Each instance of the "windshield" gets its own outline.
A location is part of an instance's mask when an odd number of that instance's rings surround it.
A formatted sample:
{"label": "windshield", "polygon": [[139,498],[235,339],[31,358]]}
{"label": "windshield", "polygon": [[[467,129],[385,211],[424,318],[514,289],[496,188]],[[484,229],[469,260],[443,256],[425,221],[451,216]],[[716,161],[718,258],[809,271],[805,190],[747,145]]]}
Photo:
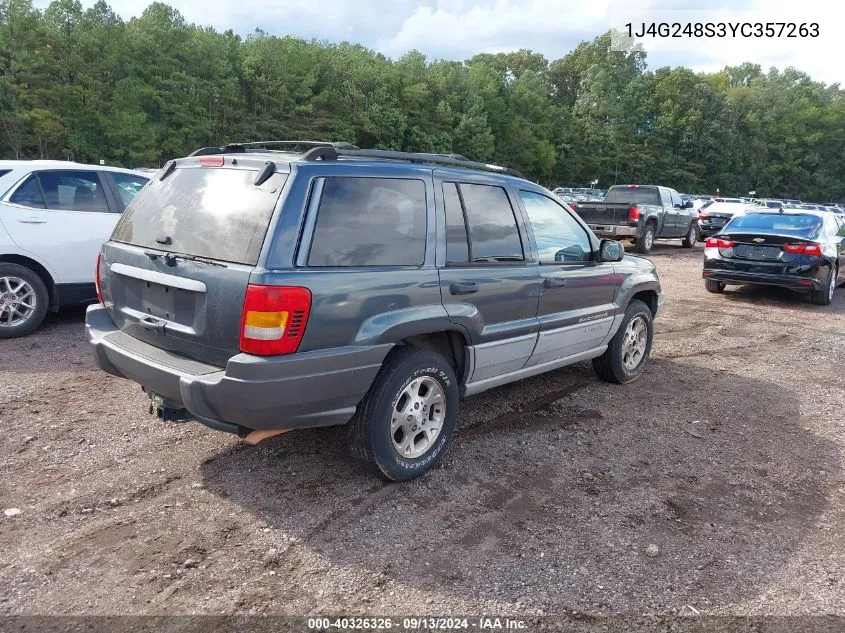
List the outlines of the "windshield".
{"label": "windshield", "polygon": [[251,170],[196,167],[178,168],[163,181],[155,177],[128,206],[112,237],[116,241],[161,250],[251,265],[255,265],[275,206],[286,178],[286,174],[275,174],[260,186],[253,185],[257,173]]}
{"label": "windshield", "polygon": [[735,217],[722,229],[722,233],[753,232],[781,233],[806,238],[812,238],[817,235],[822,225],[822,218],[816,215],[804,214],[758,213],[753,213]]}
{"label": "windshield", "polygon": [[614,187],[609,190],[604,202],[615,203],[636,203],[648,205],[659,205],[661,204],[657,188],[630,187],[624,186],[622,187]]}

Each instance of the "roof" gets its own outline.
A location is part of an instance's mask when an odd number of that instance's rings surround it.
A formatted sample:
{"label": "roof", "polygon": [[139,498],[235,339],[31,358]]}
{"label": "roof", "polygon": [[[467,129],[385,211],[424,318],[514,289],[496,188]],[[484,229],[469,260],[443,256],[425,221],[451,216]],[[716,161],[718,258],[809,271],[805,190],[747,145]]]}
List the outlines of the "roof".
{"label": "roof", "polygon": [[131,169],[113,166],[103,165],[88,164],[71,161],[51,160],[38,159],[36,160],[0,160],[0,169],[95,169],[107,171],[112,171],[144,175],[139,172]]}

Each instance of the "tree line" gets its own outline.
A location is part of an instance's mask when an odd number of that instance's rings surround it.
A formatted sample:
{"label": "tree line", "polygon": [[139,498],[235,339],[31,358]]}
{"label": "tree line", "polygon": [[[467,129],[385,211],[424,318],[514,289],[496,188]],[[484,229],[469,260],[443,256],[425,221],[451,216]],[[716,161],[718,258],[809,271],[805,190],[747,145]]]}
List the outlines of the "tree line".
{"label": "tree line", "polygon": [[793,68],[764,70],[750,62],[715,73],[696,73],[682,67],[647,71],[644,51],[609,52],[610,32],[581,44],[564,57],[551,61],[529,50],[500,54],[479,54],[465,61],[430,60],[415,50],[394,61],[361,45],[272,36],[258,30],[246,37],[188,23],[175,8],[156,1],[141,16],[124,21],[102,0],[85,11],[77,0],[57,0],[41,11],[28,0],[0,0],[0,158],[55,158],[129,166],[156,166],[201,147],[233,141],[301,139],[342,140],[364,147],[461,154],[473,159],[510,165],[542,184],[584,186],[596,178],[601,186],[627,182],[658,183],[684,191],[781,197],[820,201],[845,200],[845,93],[838,84],[826,85]]}

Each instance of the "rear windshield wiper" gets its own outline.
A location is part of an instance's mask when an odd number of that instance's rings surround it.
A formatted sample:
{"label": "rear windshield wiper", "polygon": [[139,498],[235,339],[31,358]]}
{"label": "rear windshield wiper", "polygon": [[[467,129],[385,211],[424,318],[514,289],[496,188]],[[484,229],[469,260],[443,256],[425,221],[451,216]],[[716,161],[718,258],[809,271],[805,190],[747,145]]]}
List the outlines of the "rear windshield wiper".
{"label": "rear windshield wiper", "polygon": [[201,256],[182,254],[178,254],[170,252],[163,253],[152,251],[144,251],[144,254],[148,256],[152,261],[159,257],[163,257],[166,263],[170,266],[174,266],[177,260],[190,261],[197,262],[220,267],[227,267],[226,264]]}

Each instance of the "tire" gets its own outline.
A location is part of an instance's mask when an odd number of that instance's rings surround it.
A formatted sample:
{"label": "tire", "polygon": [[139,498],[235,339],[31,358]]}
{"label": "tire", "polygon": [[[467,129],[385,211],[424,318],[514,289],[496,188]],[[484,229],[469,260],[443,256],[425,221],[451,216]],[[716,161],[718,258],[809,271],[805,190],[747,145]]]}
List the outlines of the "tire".
{"label": "tire", "polygon": [[635,251],[641,254],[646,254],[650,253],[654,244],[655,234],[654,223],[648,223],[644,229],[642,236],[636,240],[634,247]]}
{"label": "tire", "polygon": [[817,305],[827,305],[831,304],[835,290],[838,273],[838,268],[832,268],[831,271],[830,279],[826,288],[822,290],[813,290],[811,293],[811,302]]}
{"label": "tire", "polygon": [[705,279],[705,286],[707,291],[713,293],[722,293],[725,289],[726,283],[715,280],[709,279]]}
{"label": "tire", "polygon": [[[46,285],[36,273],[27,267],[11,263],[0,263],[0,339],[16,338],[28,334],[43,322],[49,306],[49,295]],[[20,309],[24,309],[24,315],[21,315]]]}
{"label": "tire", "polygon": [[[610,342],[606,351],[600,357],[593,359],[593,367],[596,374],[603,380],[614,383],[623,384],[636,380],[642,372],[649,358],[653,340],[653,319],[651,311],[646,304],[638,300],[634,300],[629,304],[619,329]],[[630,358],[636,364],[626,364],[626,357],[630,352],[630,347],[626,345],[626,341],[632,334],[628,329],[636,320],[644,326],[645,341],[638,358]]]}
{"label": "tire", "polygon": [[682,243],[683,247],[688,248],[693,248],[696,244],[698,240],[698,230],[694,221],[690,226],[690,228],[686,236],[682,239]]}
{"label": "tire", "polygon": [[[431,470],[443,457],[456,425],[460,399],[457,379],[451,365],[440,355],[410,346],[402,346],[391,351],[350,424],[350,442],[354,455],[374,469],[386,480],[394,482],[411,480]],[[424,414],[425,396],[430,393],[436,396],[438,386],[444,410],[440,411],[439,430],[430,440],[423,426],[439,420],[433,406]],[[415,417],[413,421],[398,416],[396,407],[403,408],[412,404],[424,405],[420,408],[408,409],[408,418]],[[399,452],[403,446],[410,452],[410,457]],[[411,393],[421,401],[414,402]],[[394,424],[400,425],[392,432]]]}

